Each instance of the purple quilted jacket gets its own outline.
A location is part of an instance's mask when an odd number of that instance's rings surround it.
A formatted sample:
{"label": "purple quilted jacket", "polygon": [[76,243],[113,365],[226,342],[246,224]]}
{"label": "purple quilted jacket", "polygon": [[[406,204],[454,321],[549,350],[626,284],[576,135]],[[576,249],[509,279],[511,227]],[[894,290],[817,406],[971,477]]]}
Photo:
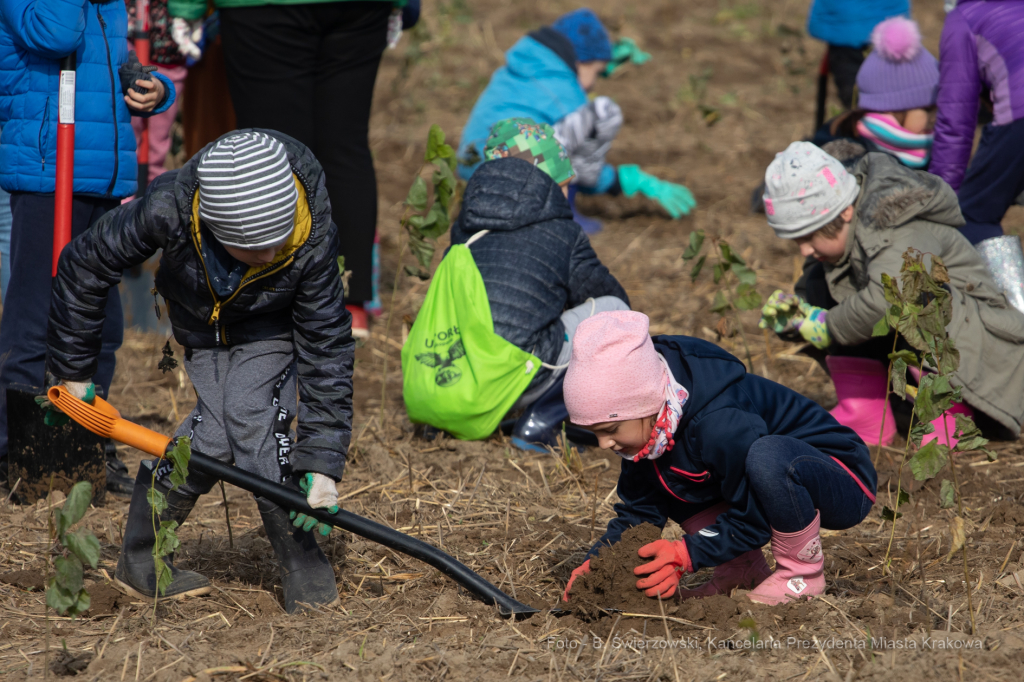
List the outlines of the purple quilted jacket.
{"label": "purple quilted jacket", "polygon": [[994,125],[1005,125],[1024,117],[1024,0],[960,0],[957,6],[946,18],[940,45],[940,81],[937,100],[938,110],[930,172],[942,177],[954,190],[958,189],[963,179],[970,157],[976,127],[979,98],[983,86],[989,87],[994,107]]}

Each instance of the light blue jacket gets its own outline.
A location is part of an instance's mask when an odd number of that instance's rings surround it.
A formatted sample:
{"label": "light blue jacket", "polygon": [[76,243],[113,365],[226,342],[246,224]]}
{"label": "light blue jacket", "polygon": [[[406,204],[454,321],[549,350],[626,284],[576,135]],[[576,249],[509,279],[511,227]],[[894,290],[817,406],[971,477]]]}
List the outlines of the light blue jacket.
{"label": "light blue jacket", "polygon": [[[95,3],[85,0],[0,0],[0,187],[8,191],[54,193],[58,99],[59,60],[73,51],[77,57],[75,113],[75,148],[74,193],[119,199],[135,194],[137,186],[136,145],[128,108],[124,100],[117,68],[128,59],[127,14],[123,0]],[[163,82],[168,96],[153,113],[162,113],[174,102],[175,88],[169,80],[155,73]]]}
{"label": "light blue jacket", "polygon": [[808,33],[813,37],[832,45],[860,48],[869,42],[871,33],[876,25],[886,19],[901,15],[909,15],[910,9],[909,0],[813,0],[808,19]]}
{"label": "light blue jacket", "polygon": [[[458,172],[463,179],[469,179],[483,159],[471,164],[463,163],[474,156],[470,150],[475,147],[477,159],[482,154],[491,126],[498,121],[514,117],[527,117],[541,123],[554,124],[588,102],[587,95],[579,83],[575,72],[553,51],[529,36],[523,36],[506,54],[506,65],[495,71],[488,85],[478,99],[463,130],[457,156],[459,161]],[[603,191],[600,186],[610,186],[615,180],[615,168],[607,164],[602,172],[599,186],[591,191]]]}

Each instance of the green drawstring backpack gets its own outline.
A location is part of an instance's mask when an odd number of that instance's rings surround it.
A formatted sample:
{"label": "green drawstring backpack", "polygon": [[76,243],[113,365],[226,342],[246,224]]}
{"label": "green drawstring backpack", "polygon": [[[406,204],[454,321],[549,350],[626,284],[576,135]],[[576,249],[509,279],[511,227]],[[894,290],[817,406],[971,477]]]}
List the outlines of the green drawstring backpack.
{"label": "green drawstring backpack", "polygon": [[439,265],[424,302],[402,350],[403,395],[409,418],[413,423],[425,423],[465,440],[483,439],[493,433],[500,421],[525,390],[543,363],[537,357],[518,348],[496,334],[484,282],[471,254],[470,245],[488,232],[480,231],[465,244],[453,245]]}

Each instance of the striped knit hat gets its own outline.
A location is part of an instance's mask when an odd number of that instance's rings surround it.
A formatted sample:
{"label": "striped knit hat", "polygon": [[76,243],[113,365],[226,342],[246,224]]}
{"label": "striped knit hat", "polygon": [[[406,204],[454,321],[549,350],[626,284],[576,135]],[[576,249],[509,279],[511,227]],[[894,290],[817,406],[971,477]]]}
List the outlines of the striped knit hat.
{"label": "striped knit hat", "polygon": [[261,132],[249,131],[219,139],[200,160],[197,171],[199,178],[199,215],[218,241],[223,245],[248,250],[262,249],[280,243],[292,232],[298,194],[284,147],[280,141]]}

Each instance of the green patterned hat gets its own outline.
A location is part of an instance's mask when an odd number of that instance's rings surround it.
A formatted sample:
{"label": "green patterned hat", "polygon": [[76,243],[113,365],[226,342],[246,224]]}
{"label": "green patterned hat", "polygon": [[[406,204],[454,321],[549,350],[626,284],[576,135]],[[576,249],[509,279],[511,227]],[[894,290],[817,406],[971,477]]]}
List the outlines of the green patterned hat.
{"label": "green patterned hat", "polygon": [[555,136],[554,130],[550,125],[536,122],[528,118],[511,118],[499,122],[493,125],[485,146],[483,155],[486,160],[492,160],[509,157],[521,158],[531,163],[552,178],[557,184],[561,185],[575,177],[571,161],[565,149]]}

